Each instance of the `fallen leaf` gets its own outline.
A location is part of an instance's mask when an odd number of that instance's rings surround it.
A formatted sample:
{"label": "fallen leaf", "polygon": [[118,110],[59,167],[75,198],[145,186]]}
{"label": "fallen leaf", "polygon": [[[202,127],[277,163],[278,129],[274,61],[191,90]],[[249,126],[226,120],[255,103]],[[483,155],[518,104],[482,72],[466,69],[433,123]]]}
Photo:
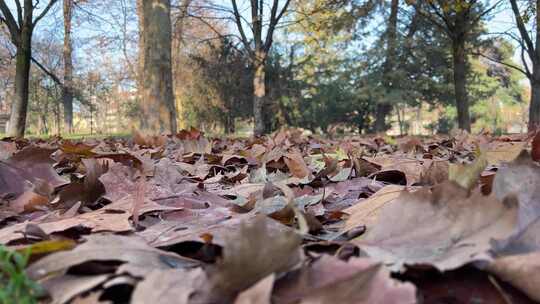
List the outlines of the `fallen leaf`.
{"label": "fallen leaf", "polygon": [[360,238],[353,241],[375,259],[391,264],[390,268],[397,271],[403,269],[403,265],[414,265],[421,264],[430,265],[442,271],[453,269],[479,258],[491,248],[491,239],[505,239],[511,235],[517,222],[518,209],[516,204],[505,204],[497,200],[492,196],[483,196],[479,191],[475,190],[469,195],[469,191],[452,182],[448,182],[435,186],[432,191],[428,188],[423,188],[413,193],[403,192],[396,198],[382,207],[374,225]]}
{"label": "fallen leaf", "polygon": [[359,226],[367,226],[369,230],[376,222],[379,214],[383,206],[399,197],[404,189],[404,186],[389,185],[384,187],[367,199],[359,201],[353,206],[342,211],[351,215],[347,220],[343,230],[347,231]]}
{"label": "fallen leaf", "polygon": [[215,300],[224,301],[235,296],[239,292],[245,290],[258,281],[273,273],[283,272],[300,262],[300,237],[294,233],[289,231],[280,232],[268,229],[267,222],[272,220],[259,216],[250,224],[242,224],[237,234],[230,234],[226,236],[226,241],[223,250],[223,258],[214,265],[209,266],[207,273],[212,287],[218,291],[210,295]]}
{"label": "fallen leaf", "polygon": [[263,304],[271,304],[271,296],[275,278],[275,274],[271,274],[254,285],[248,289],[240,293],[233,304],[250,304],[254,303]]}
{"label": "fallen leaf", "polygon": [[382,304],[391,303],[402,304],[416,303],[416,289],[411,283],[401,283],[390,278],[390,273],[379,264],[367,258],[354,258],[346,262],[331,256],[324,255],[310,265],[304,265],[301,269],[293,271],[277,281],[274,288],[274,297],[278,303],[332,304],[336,303],[351,304]]}
{"label": "fallen leaf", "polygon": [[540,216],[540,185],[540,166],[531,160],[531,157],[525,150],[517,159],[505,166],[499,169],[494,179],[492,188],[495,195],[499,200],[512,200],[519,204],[519,224],[521,229]]}
{"label": "fallen leaf", "polygon": [[304,178],[309,176],[311,173],[311,171],[306,164],[302,156],[299,152],[294,152],[290,153],[286,153],[284,160],[291,173],[294,177],[300,178]]}
{"label": "fallen leaf", "polygon": [[449,164],[449,180],[455,182],[462,187],[466,189],[471,189],[477,182],[481,174],[484,170],[488,164],[485,154],[480,153],[474,162],[470,164],[465,165],[461,164]]}
{"label": "fallen leaf", "polygon": [[492,143],[486,151],[485,156],[487,160],[489,165],[499,165],[502,163],[513,161],[527,146],[527,141],[521,142],[507,142],[509,143],[496,142]]}
{"label": "fallen leaf", "polygon": [[134,304],[145,304],[149,303],[170,304],[182,303],[183,304],[203,304],[197,300],[196,292],[203,289],[207,279],[204,271],[200,268],[194,269],[179,269],[151,270],[141,282],[136,285],[130,301]]}
{"label": "fallen leaf", "polygon": [[47,256],[29,266],[27,270],[29,276],[35,279],[45,278],[51,275],[55,276],[61,274],[69,268],[90,261],[117,261],[134,265],[148,269],[167,269],[198,266],[197,262],[180,256],[153,248],[147,245],[143,239],[133,236],[129,237],[125,236],[109,235],[91,235],[86,237],[86,242],[69,251],[62,251]]}
{"label": "fallen leaf", "polygon": [[71,299],[78,295],[90,290],[103,283],[108,279],[110,275],[105,274],[103,275],[84,276],[70,275],[55,277],[41,282],[42,286],[47,290],[52,300],[51,304],[60,304],[69,303]]}

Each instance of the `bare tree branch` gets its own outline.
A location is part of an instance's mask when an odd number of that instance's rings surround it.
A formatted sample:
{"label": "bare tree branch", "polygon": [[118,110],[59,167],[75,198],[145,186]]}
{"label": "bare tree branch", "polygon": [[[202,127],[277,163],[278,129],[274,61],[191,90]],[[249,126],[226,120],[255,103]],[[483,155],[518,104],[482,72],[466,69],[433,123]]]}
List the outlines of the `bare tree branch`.
{"label": "bare tree branch", "polygon": [[498,64],[514,69],[522,73],[526,76],[528,77],[528,75],[527,71],[515,65],[502,61],[487,55],[481,52],[474,52],[476,53],[472,53],[472,55],[480,56]]}
{"label": "bare tree branch", "polygon": [[531,73],[525,58],[525,49],[523,46],[521,49],[521,57],[522,63],[527,73],[528,74],[526,74],[529,79],[532,79],[532,73]]}
{"label": "bare tree branch", "polygon": [[237,0],[231,0],[233,7],[234,15],[236,24],[242,39],[244,46],[250,55],[254,55],[254,51],[253,51],[245,34],[242,24],[241,20],[240,15],[236,1]]}
{"label": "bare tree branch", "polygon": [[60,86],[63,87],[63,83],[62,82],[55,74],[50,71],[38,61],[33,57],[31,57],[31,60],[40,69],[47,75],[56,83]]}
{"label": "bare tree branch", "polygon": [[32,24],[32,26],[35,26],[48,12],[52,7],[58,0],[50,0],[48,4],[43,10],[40,15],[36,18]]}
{"label": "bare tree branch", "polygon": [[0,0],[0,10],[4,16],[3,21],[7,26],[10,33],[11,38],[12,42],[16,45],[18,45],[18,41],[20,40],[20,29],[15,20],[5,1],[6,0]]}
{"label": "bare tree branch", "polygon": [[488,9],[487,9],[480,14],[475,18],[472,20],[472,24],[475,24],[481,20],[482,18],[490,13],[501,4],[503,3],[503,0],[500,0],[498,1]]}
{"label": "bare tree branch", "polygon": [[266,53],[267,52],[268,52],[272,44],[273,39],[273,35],[277,25],[284,14],[287,10],[290,3],[290,0],[286,0],[286,1],[282,9],[278,15],[276,16],[278,8],[279,0],[274,0],[274,1],[271,12],[269,28],[267,33],[265,42],[263,47]]}
{"label": "bare tree branch", "polygon": [[15,0],[16,5],[17,9],[17,12],[18,22],[21,27],[23,23],[23,11],[19,0]]}
{"label": "bare tree branch", "polygon": [[510,0],[511,5],[519,32],[526,46],[526,50],[529,55],[530,59],[534,62],[538,61],[537,60],[535,54],[535,50],[534,45],[525,26],[525,24],[523,20],[517,4],[516,0]]}

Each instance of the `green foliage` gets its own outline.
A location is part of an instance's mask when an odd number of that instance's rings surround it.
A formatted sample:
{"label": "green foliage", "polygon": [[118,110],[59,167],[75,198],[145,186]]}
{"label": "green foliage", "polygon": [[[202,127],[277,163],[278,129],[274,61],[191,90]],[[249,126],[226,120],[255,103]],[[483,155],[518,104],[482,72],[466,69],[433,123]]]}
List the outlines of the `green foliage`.
{"label": "green foliage", "polygon": [[251,70],[248,64],[248,59],[227,37],[220,40],[209,42],[200,49],[182,58],[183,63],[181,76],[183,87],[177,91],[177,96],[180,100],[180,105],[183,123],[187,126],[193,126],[202,127],[202,122],[213,122],[212,129],[219,125],[227,133],[234,132],[235,128],[234,123],[237,118],[248,118],[252,112],[251,99],[252,85],[250,81]]}
{"label": "green foliage", "polygon": [[8,250],[5,246],[0,245],[0,304],[10,304],[14,303],[27,304],[37,303],[37,296],[41,293],[41,289],[39,285],[33,281],[26,275],[25,270],[31,252],[20,253]]}

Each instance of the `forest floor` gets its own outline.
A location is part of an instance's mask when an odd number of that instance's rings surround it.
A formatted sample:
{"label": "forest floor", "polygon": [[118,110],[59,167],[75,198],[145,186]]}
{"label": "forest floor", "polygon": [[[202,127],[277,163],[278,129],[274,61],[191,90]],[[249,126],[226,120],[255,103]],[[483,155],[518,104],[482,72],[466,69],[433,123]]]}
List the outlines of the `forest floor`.
{"label": "forest floor", "polygon": [[37,299],[44,303],[362,303],[535,303],[540,300],[540,186],[540,135],[488,136],[462,133],[451,136],[385,138],[376,136],[351,136],[336,140],[302,135],[301,130],[283,130],[266,137],[245,139],[209,138],[194,128],[171,136],[143,136],[137,133],[128,138],[53,139],[0,140],[0,244],[0,299],[0,303],[31,303]]}

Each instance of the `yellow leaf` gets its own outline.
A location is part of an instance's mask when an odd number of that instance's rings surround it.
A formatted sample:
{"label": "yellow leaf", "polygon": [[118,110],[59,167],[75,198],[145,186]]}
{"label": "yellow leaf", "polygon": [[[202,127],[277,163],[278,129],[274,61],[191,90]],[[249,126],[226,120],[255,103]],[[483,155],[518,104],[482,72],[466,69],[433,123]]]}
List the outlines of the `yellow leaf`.
{"label": "yellow leaf", "polygon": [[481,173],[482,173],[488,164],[488,162],[484,153],[479,153],[476,160],[472,163],[467,165],[459,164],[449,164],[449,180],[456,182],[457,184],[466,189],[471,189],[475,185],[479,178]]}
{"label": "yellow leaf", "polygon": [[76,242],[72,240],[68,239],[63,239],[61,240],[48,240],[39,242],[26,246],[22,248],[18,248],[17,251],[22,252],[29,250],[32,255],[37,254],[47,254],[59,251],[68,250],[72,249],[76,246]]}

